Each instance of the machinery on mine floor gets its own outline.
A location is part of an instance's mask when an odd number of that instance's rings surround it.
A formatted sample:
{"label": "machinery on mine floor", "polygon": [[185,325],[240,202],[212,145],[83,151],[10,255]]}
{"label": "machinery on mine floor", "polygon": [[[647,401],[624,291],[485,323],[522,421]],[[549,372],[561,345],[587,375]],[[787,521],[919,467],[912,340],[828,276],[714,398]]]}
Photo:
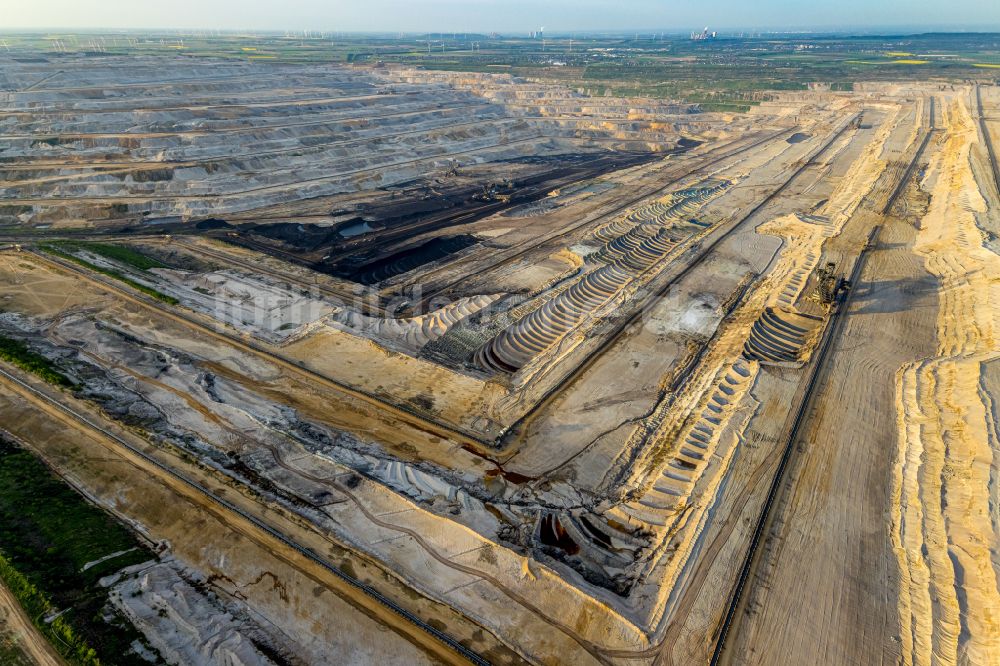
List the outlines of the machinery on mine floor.
{"label": "machinery on mine floor", "polygon": [[498,183],[491,181],[485,184],[480,192],[473,195],[473,200],[478,201],[489,202],[498,201],[506,203],[510,201],[514,187],[512,180],[508,178]]}
{"label": "machinery on mine floor", "polygon": [[836,274],[836,264],[832,262],[828,262],[825,267],[819,269],[816,290],[816,295],[821,303],[825,305],[829,305],[840,298],[850,287],[850,281]]}

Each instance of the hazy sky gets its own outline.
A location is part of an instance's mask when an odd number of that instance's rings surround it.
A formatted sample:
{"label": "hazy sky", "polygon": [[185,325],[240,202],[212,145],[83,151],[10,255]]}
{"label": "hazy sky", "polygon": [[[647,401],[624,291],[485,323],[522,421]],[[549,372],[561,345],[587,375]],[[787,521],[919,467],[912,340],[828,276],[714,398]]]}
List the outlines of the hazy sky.
{"label": "hazy sky", "polygon": [[706,25],[719,29],[764,27],[783,28],[900,27],[949,27],[986,30],[1000,28],[1000,0],[0,0],[0,30],[48,27],[79,28],[209,28],[341,31],[491,31],[519,33],[545,26],[547,32],[595,30],[685,30]]}

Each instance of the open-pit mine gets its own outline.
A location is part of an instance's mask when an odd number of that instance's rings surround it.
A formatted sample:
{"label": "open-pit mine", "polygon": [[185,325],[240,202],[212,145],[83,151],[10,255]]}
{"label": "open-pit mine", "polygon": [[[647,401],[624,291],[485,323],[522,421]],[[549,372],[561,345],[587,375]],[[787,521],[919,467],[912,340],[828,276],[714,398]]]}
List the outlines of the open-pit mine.
{"label": "open-pit mine", "polygon": [[[77,493],[122,524],[136,545],[94,553],[105,612],[136,634],[128,650],[101,663],[254,664],[390,663],[563,664],[1000,664],[1000,202],[994,145],[1000,143],[1000,88],[985,81],[889,81],[773,93],[746,112],[713,111],[663,99],[613,96],[514,74],[435,71],[393,63],[285,64],[205,56],[6,57],[0,79],[0,452],[31,452]],[[0,606],[31,635],[50,630],[4,600],[16,585],[4,577]],[[62,663],[44,640],[24,647],[43,663]],[[77,628],[98,651],[103,633]],[[52,614],[73,611],[49,599]]]}

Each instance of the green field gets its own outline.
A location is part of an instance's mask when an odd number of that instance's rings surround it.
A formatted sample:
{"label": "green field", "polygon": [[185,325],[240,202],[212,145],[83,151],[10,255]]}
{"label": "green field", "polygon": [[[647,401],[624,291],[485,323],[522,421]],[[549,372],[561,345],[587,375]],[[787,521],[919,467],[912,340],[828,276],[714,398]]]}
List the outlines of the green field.
{"label": "green field", "polygon": [[[147,663],[137,656],[127,656],[129,645],[141,635],[122,618],[106,613],[107,590],[97,584],[100,578],[130,565],[148,561],[153,557],[146,546],[112,517],[89,503],[52,472],[34,455],[0,436],[0,576],[17,597],[38,628],[72,664],[118,664],[130,666]],[[96,564],[97,560],[121,552],[121,554]]]}

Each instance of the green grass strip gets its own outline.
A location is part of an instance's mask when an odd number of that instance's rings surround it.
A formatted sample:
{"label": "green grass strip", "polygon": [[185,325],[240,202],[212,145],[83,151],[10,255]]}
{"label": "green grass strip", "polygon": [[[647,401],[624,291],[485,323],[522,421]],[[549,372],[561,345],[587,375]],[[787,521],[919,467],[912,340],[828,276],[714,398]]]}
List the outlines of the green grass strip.
{"label": "green grass strip", "polygon": [[21,341],[0,335],[0,358],[14,365],[27,372],[33,373],[48,383],[58,386],[69,388],[73,386],[73,382],[55,368],[51,361],[39,354],[32,351]]}
{"label": "green grass strip", "polygon": [[52,244],[56,246],[71,249],[82,249],[115,261],[131,266],[140,270],[147,271],[152,268],[170,268],[166,264],[128,247],[103,243],[72,241],[59,241]]}
{"label": "green grass strip", "polygon": [[43,618],[54,611],[51,603],[45,595],[22,574],[14,566],[4,555],[0,552],[0,578],[18,601],[35,626],[50,642],[57,651],[71,663],[81,666],[100,666],[101,662],[93,649],[89,647],[82,637],[78,636],[73,627],[60,616],[47,623]]}
{"label": "green grass strip", "polygon": [[102,274],[115,279],[146,295],[170,305],[176,305],[180,302],[174,297],[135,281],[119,272],[114,270],[95,265],[77,256],[50,245],[39,245],[40,249],[51,254],[73,262],[92,271]]}

